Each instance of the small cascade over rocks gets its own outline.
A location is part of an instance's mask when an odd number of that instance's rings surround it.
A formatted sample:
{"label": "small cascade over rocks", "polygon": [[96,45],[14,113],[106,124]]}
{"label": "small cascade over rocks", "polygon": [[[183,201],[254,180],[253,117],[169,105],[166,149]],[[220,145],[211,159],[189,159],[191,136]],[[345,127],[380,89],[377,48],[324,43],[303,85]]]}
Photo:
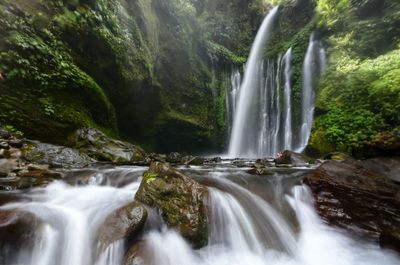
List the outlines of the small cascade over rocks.
{"label": "small cascade over rocks", "polygon": [[[395,253],[380,248],[376,245],[347,237],[341,230],[326,226],[318,216],[313,207],[313,201],[308,188],[299,185],[300,178],[314,169],[306,168],[297,168],[285,169],[270,167],[272,175],[267,176],[253,176],[246,173],[248,169],[235,166],[232,160],[188,168],[183,166],[179,170],[169,169],[164,176],[156,176],[143,167],[95,168],[105,178],[122,177],[116,182],[93,182],[89,185],[69,185],[61,181],[54,182],[46,187],[34,188],[30,192],[13,195],[20,197],[17,201],[4,204],[0,207],[0,217],[4,217],[4,211],[27,212],[40,220],[40,224],[35,224],[35,235],[29,244],[16,244],[11,248],[0,243],[0,259],[4,264],[41,265],[207,265],[325,265],[398,265],[400,258]],[[206,234],[208,243],[196,249],[184,235],[184,231],[180,231],[168,222],[164,213],[169,210],[182,213],[193,221],[199,220],[193,217],[193,212],[182,211],[182,207],[175,208],[174,202],[185,190],[177,190],[167,182],[172,179],[188,181],[187,191],[194,186],[202,185],[207,191],[204,199],[208,228]],[[147,185],[155,188],[150,192],[145,192],[151,200],[157,196],[173,199],[162,204],[163,211],[155,211],[147,204],[148,217],[140,233],[136,233],[133,240],[126,238],[119,239],[118,232],[123,226],[118,225],[116,234],[110,232],[115,229],[115,224],[126,220],[125,216],[142,209],[129,207],[140,190],[139,185]],[[107,239],[115,235],[103,248],[98,247],[102,227],[107,230]],[[66,175],[80,177],[84,170],[73,170]],[[196,212],[189,196],[185,206]],[[0,231],[9,225],[0,218]],[[135,177],[138,171],[144,178]],[[173,219],[178,225],[180,219]],[[8,238],[1,238],[3,244]],[[5,255],[11,251],[12,256]]]}

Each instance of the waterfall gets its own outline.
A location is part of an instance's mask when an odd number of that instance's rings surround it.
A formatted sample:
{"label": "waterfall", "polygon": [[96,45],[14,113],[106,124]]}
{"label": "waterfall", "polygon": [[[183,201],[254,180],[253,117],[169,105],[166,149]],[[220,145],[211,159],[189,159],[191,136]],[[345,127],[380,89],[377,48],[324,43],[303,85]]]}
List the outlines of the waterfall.
{"label": "waterfall", "polygon": [[[257,100],[252,107],[258,118],[258,124],[254,124],[253,129],[257,138],[254,139],[256,149],[252,149],[253,156],[262,157],[269,156],[271,157],[283,149],[291,149],[293,144],[292,96],[292,61],[293,57],[292,48],[289,48],[284,56],[279,55],[276,60],[269,59],[263,60],[260,66],[261,76],[257,85]],[[235,71],[232,74],[231,82],[227,89],[228,94],[226,98],[228,113],[236,110],[234,103],[239,89],[238,84],[240,84],[240,74]],[[283,79],[283,87],[281,85]]]}
{"label": "waterfall", "polygon": [[233,121],[236,110],[238,94],[240,89],[241,81],[241,75],[239,70],[238,69],[234,69],[225,85],[226,101],[226,118],[228,126],[228,133],[231,133]]}
{"label": "waterfall", "polygon": [[321,42],[314,39],[314,34],[312,34],[310,38],[309,45],[304,59],[302,73],[303,82],[302,93],[301,118],[301,126],[299,139],[299,143],[297,151],[302,152],[307,145],[310,137],[312,126],[314,114],[315,102],[315,91],[317,80],[325,70],[327,65],[326,53],[324,48],[322,46]]}
{"label": "waterfall", "polygon": [[265,18],[258,32],[255,40],[251,49],[250,55],[245,69],[244,78],[239,94],[237,106],[237,110],[235,113],[230,141],[229,152],[229,156],[233,157],[242,156],[254,157],[259,155],[254,151],[259,149],[258,143],[259,135],[258,125],[259,123],[259,116],[256,109],[253,106],[259,98],[260,83],[260,79],[262,75],[262,61],[263,49],[270,36],[275,18],[278,12],[278,7],[274,7]]}
{"label": "waterfall", "polygon": [[285,117],[284,120],[285,120],[284,133],[284,149],[287,150],[291,150],[292,148],[292,103],[291,96],[292,98],[291,91],[291,81],[292,71],[291,67],[292,55],[292,49],[290,48],[287,52],[284,57],[285,59],[285,74],[284,97],[284,107],[283,109]]}

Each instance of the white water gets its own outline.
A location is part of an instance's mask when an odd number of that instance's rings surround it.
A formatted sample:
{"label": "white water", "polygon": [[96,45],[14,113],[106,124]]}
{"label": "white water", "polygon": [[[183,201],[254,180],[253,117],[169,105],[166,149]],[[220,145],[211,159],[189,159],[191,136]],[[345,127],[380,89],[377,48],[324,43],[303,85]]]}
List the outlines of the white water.
{"label": "white water", "polygon": [[[277,60],[269,60],[263,61],[260,70],[263,74],[259,81],[256,92],[257,100],[252,107],[254,111],[253,115],[258,117],[257,122],[252,126],[248,126],[247,131],[252,131],[250,135],[254,135],[252,151],[246,157],[272,157],[278,152],[284,149],[291,149],[293,144],[292,96],[292,50],[291,48],[282,56],[278,56]],[[226,101],[231,102],[233,98],[229,97]],[[283,80],[283,87],[280,86]]]}
{"label": "white water", "polygon": [[[382,250],[377,246],[354,240],[339,231],[324,225],[314,211],[310,194],[304,186],[295,186],[290,194],[284,193],[291,184],[282,184],[285,178],[298,177],[297,172],[292,176],[283,174],[279,175],[278,182],[273,181],[263,188],[279,190],[274,196],[293,211],[299,225],[299,229],[294,229],[294,223],[282,206],[277,208],[249,190],[226,178],[244,173],[240,171],[222,171],[219,167],[211,171],[208,167],[209,191],[209,245],[199,250],[193,250],[187,242],[176,232],[166,228],[146,232],[140,254],[143,263],[127,264],[123,265],[344,265],[400,265],[400,257],[393,252]],[[123,241],[118,241],[109,246],[102,252],[98,253],[95,240],[98,228],[108,214],[120,207],[132,201],[139,184],[139,180],[132,179],[130,184],[121,188],[102,186],[85,186],[73,187],[58,181],[43,189],[37,189],[32,193],[25,195],[33,201],[8,204],[0,209],[16,209],[34,214],[44,221],[36,238],[33,251],[21,250],[15,262],[5,264],[38,265],[121,265],[126,248]],[[130,179],[128,172],[137,172],[137,168],[125,168],[119,171]],[[266,185],[264,180],[257,179],[258,186]],[[197,174],[205,176],[201,169]]]}
{"label": "white water", "polygon": [[287,52],[284,57],[285,61],[285,74],[284,97],[284,109],[283,107],[285,117],[284,120],[285,120],[284,131],[284,149],[287,150],[291,150],[292,148],[292,103],[291,99],[292,95],[291,90],[291,83],[292,69],[291,65],[292,57],[292,49],[290,48]]}
{"label": "white water", "polygon": [[[54,182],[44,189],[38,189],[32,194],[26,195],[33,201],[8,204],[2,207],[3,210],[15,210],[32,213],[43,221],[43,225],[39,226],[34,243],[34,247],[30,254],[28,250],[22,250],[16,262],[17,264],[32,265],[86,265],[90,264],[101,265],[113,265],[120,264],[124,253],[123,242],[116,242],[106,248],[104,252],[100,254],[98,258],[93,258],[92,254],[97,251],[97,245],[95,241],[98,229],[108,215],[117,209],[133,201],[136,192],[139,186],[139,181],[122,188],[117,188],[93,185],[76,187],[60,182]],[[138,172],[134,168],[131,172]]]}
{"label": "white water", "polygon": [[[262,49],[269,37],[271,29],[277,10],[273,9],[265,19],[258,33],[252,48],[248,62],[246,66],[244,80],[240,88],[239,98],[237,95],[238,89],[231,90],[227,97],[228,120],[230,137],[228,156],[232,158],[241,157],[251,158],[272,157],[282,150],[294,150],[301,153],[307,145],[310,137],[314,115],[316,87],[319,79],[327,67],[327,59],[326,52],[321,42],[314,39],[314,35],[312,34],[305,56],[302,69],[301,115],[299,119],[293,120],[293,113],[297,105],[293,103],[292,86],[292,62],[293,56],[291,47],[282,58],[280,54],[276,60],[262,60]],[[238,81],[234,86],[232,81],[230,87],[237,87]],[[238,73],[233,72],[232,77],[237,77]],[[283,88],[280,87],[282,78],[284,81]]]}
{"label": "white water", "polygon": [[304,61],[303,66],[302,76],[303,80],[302,97],[302,107],[301,126],[299,140],[300,140],[296,151],[302,152],[308,144],[311,132],[313,122],[315,105],[316,87],[317,81],[325,70],[327,66],[326,50],[322,46],[321,42],[314,39],[314,34],[312,34],[310,38],[309,44]]}
{"label": "white water", "polygon": [[229,153],[229,157],[252,157],[257,156],[256,150],[258,150],[258,130],[254,129],[259,123],[259,118],[257,114],[257,110],[252,106],[255,101],[259,100],[259,94],[257,97],[257,92],[260,85],[260,80],[262,76],[262,62],[263,49],[270,36],[275,18],[278,12],[278,7],[274,7],[265,18],[258,32],[252,47],[248,61],[246,65],[243,82],[239,93],[239,97],[237,105],[237,109],[233,123],[233,127],[230,140]]}
{"label": "white water", "polygon": [[[211,188],[211,199],[213,217],[211,227],[212,234],[210,236],[211,244],[207,247],[197,251],[191,250],[186,242],[176,232],[169,230],[164,230],[160,232],[151,232],[145,239],[147,264],[156,265],[399,265],[400,257],[393,252],[382,250],[377,246],[355,241],[338,231],[326,226],[321,222],[311,206],[312,200],[308,191],[304,186],[293,187],[293,195],[286,195],[287,200],[295,212],[300,226],[300,233],[293,239],[290,228],[281,240],[289,245],[294,244],[291,248],[291,252],[283,251],[265,243],[263,237],[268,236],[256,225],[267,223],[276,218],[276,225],[282,229],[287,229],[288,225],[278,213],[268,207],[264,210],[267,214],[261,214],[254,218],[252,211],[257,211],[265,206],[265,202],[256,196],[251,194],[251,199],[254,209],[246,207],[245,203],[233,195]],[[242,193],[241,188],[234,187],[233,190]]]}
{"label": "white water", "polygon": [[237,104],[237,100],[240,88],[241,82],[241,75],[238,69],[234,69],[231,74],[229,78],[228,84],[225,85],[226,91],[225,90],[226,95],[226,99],[227,121],[229,126],[228,131],[229,135],[231,133],[233,121],[236,111]]}

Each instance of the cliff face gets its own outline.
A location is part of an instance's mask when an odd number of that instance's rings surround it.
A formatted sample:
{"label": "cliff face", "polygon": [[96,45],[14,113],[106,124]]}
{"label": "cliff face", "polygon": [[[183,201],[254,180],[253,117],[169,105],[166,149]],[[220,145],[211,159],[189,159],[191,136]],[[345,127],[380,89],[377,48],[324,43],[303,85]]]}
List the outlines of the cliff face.
{"label": "cliff face", "polygon": [[157,151],[176,150],[197,151],[203,148],[220,147],[221,138],[224,132],[222,75],[226,70],[230,71],[231,64],[242,64],[251,44],[255,32],[265,10],[261,1],[230,1],[148,0],[129,1],[115,0],[14,1],[0,0],[1,19],[0,68],[7,76],[7,81],[1,83],[2,89],[0,124],[13,126],[30,137],[61,143],[72,130],[81,127],[96,127],[112,135],[118,135]]}
{"label": "cliff face", "polygon": [[[316,118],[309,147],[322,153],[336,149],[354,153],[366,153],[376,149],[389,150],[398,137],[399,111],[398,61],[400,28],[400,4],[395,0],[378,1],[338,0],[286,0],[281,1],[251,0],[96,0],[0,0],[0,69],[6,76],[6,81],[0,82],[0,126],[10,125],[23,132],[29,137],[62,144],[70,133],[79,127],[95,127],[111,135],[121,137],[140,144],[148,150],[161,151],[175,150],[193,152],[221,150],[226,138],[225,99],[224,81],[233,67],[242,68],[258,27],[271,5],[281,3],[281,8],[274,36],[265,50],[265,57],[274,58],[293,47],[293,104],[299,106],[301,99],[301,69],[310,36],[313,31],[328,50],[330,64],[317,89]],[[294,111],[293,118],[298,121],[300,113]]]}

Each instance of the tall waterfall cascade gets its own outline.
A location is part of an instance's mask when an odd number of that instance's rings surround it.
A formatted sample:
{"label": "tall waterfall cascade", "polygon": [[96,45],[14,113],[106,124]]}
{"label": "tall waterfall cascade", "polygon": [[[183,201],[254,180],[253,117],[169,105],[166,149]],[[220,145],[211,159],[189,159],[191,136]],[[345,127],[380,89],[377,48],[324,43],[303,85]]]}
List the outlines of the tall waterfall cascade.
{"label": "tall waterfall cascade", "polygon": [[230,140],[229,153],[230,156],[257,156],[257,151],[259,147],[260,132],[259,125],[260,114],[259,109],[253,107],[257,100],[261,98],[260,89],[262,82],[260,82],[263,76],[263,59],[262,61],[263,47],[270,37],[273,27],[274,21],[278,12],[278,7],[274,7],[264,20],[258,32],[252,47],[248,61],[245,68],[244,78],[241,87],[237,104],[237,108],[235,112]]}
{"label": "tall waterfall cascade", "polygon": [[315,39],[313,33],[305,55],[302,69],[301,102],[295,102],[293,90],[293,51],[290,47],[284,55],[278,55],[276,59],[263,59],[263,50],[270,37],[274,21],[277,15],[277,8],[273,8],[265,18],[258,32],[250,53],[244,72],[244,77],[240,87],[240,72],[235,69],[232,73],[226,100],[230,138],[228,156],[232,158],[239,157],[251,158],[266,157],[273,157],[279,152],[284,150],[303,151],[307,145],[310,137],[314,113],[315,89],[318,81],[327,66],[327,59],[326,52],[321,42]]}

